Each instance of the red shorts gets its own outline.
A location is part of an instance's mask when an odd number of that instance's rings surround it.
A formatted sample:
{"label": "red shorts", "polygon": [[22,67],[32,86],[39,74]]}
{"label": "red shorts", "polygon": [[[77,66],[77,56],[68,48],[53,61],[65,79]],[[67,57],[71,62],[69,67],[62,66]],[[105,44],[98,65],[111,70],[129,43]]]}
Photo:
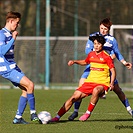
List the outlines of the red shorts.
{"label": "red shorts", "polygon": [[96,86],[103,86],[104,90],[107,91],[108,91],[109,87],[105,85],[102,84],[90,83],[85,82],[82,86],[77,89],[79,91],[86,94],[88,96],[92,94],[93,90]]}

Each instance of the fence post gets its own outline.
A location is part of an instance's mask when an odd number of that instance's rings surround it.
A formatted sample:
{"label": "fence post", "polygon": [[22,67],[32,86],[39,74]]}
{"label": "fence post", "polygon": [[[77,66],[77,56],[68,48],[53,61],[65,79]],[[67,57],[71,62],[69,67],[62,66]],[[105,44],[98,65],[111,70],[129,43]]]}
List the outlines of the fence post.
{"label": "fence post", "polygon": [[50,73],[50,43],[49,39],[50,33],[50,0],[46,0],[46,48],[45,63],[45,68],[46,66],[45,71],[45,89],[49,89],[49,85]]}

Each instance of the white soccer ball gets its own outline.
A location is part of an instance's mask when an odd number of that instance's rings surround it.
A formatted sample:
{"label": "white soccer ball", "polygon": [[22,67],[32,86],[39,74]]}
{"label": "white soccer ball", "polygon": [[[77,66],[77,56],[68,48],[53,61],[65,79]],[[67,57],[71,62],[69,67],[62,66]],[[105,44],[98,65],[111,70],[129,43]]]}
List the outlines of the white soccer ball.
{"label": "white soccer ball", "polygon": [[49,120],[53,119],[52,118],[50,113],[46,111],[41,111],[38,115],[38,117],[42,123],[43,124],[47,124]]}

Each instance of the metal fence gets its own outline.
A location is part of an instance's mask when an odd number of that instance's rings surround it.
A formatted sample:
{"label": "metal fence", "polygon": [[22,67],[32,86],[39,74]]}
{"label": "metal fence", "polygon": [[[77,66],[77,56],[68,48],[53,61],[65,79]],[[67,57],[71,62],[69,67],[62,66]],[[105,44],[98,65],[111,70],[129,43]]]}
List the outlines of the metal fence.
{"label": "metal fence", "polygon": [[[74,65],[70,67],[66,63],[71,59],[85,59],[86,55],[85,54],[85,47],[88,37],[50,37],[50,58],[49,56],[50,62],[50,84],[56,83],[57,84],[65,83],[66,84],[74,84],[74,83],[78,84],[78,81],[86,66],[82,66]],[[45,84],[45,72],[46,74],[45,65],[45,49],[46,51],[45,42],[46,37],[18,37],[18,38],[15,43],[15,59],[18,65],[26,75],[28,77],[37,84]],[[116,29],[115,35],[119,43],[119,47],[121,52],[127,61],[133,62],[132,61],[132,51],[131,46],[133,45],[132,43],[132,39],[129,39],[131,40],[125,42],[124,37],[124,33],[122,31],[118,30],[118,32]],[[121,63],[116,60],[115,59],[115,64],[117,72],[117,77],[120,83],[127,83],[131,84],[132,82],[132,72],[131,70],[127,70]],[[0,83],[9,83],[8,81],[0,77]]]}

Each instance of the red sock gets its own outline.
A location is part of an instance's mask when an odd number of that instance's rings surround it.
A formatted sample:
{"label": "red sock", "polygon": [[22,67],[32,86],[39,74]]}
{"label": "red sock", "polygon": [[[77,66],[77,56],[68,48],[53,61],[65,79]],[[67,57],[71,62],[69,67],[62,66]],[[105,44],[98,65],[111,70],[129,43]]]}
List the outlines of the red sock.
{"label": "red sock", "polygon": [[57,114],[61,117],[66,113],[66,111],[63,105],[58,112]]}
{"label": "red sock", "polygon": [[90,103],[88,107],[88,111],[91,112],[92,112],[95,106],[95,104],[91,103]]}

